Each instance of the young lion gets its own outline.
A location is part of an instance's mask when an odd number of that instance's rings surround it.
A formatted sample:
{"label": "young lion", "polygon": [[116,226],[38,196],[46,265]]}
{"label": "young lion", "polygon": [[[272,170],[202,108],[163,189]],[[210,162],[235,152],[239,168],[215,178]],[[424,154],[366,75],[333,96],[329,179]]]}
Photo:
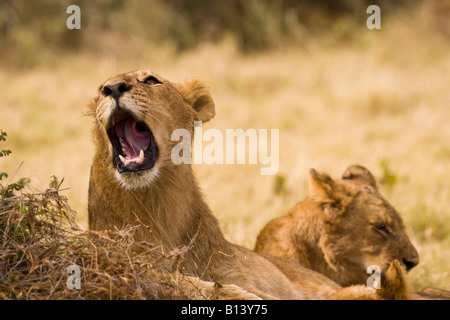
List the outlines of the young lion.
{"label": "young lion", "polygon": [[174,164],[171,157],[172,150],[180,141],[172,141],[172,132],[177,129],[185,129],[193,136],[194,120],[207,121],[215,115],[214,103],[206,87],[197,79],[190,80],[183,85],[174,84],[147,70],[141,70],[115,76],[109,79],[100,87],[98,96],[89,104],[90,112],[95,118],[93,137],[96,149],[91,170],[88,199],[89,225],[91,229],[98,230],[140,223],[145,226],[138,229],[134,235],[136,240],[160,245],[170,250],[183,246],[189,247],[181,262],[182,273],[192,276],[196,276],[203,280],[226,284],[236,284],[251,294],[267,299],[276,298],[287,299],[324,299],[335,293],[341,287],[324,276],[288,261],[284,262],[271,256],[257,254],[250,250],[230,243],[224,238],[216,219],[203,199],[189,163]]}
{"label": "young lion", "polygon": [[313,169],[310,170],[309,197],[290,210],[288,214],[270,221],[262,230],[258,236],[255,251],[269,253],[280,257],[294,260],[307,267],[323,274],[343,286],[366,283],[368,276],[366,272],[369,265],[379,266],[384,271],[394,259],[399,260],[408,271],[419,263],[418,253],[407,236],[402,219],[396,210],[383,198],[378,189],[376,181],[372,174],[364,167],[355,165],[348,168],[343,175],[342,180],[334,181],[327,174],[319,173]]}
{"label": "young lion", "polygon": [[303,267],[295,262],[278,258],[267,254],[258,254],[248,249],[230,243],[224,238],[217,221],[204,201],[189,163],[174,164],[171,156],[174,146],[181,142],[172,140],[172,133],[177,129],[185,129],[193,136],[194,120],[207,121],[215,115],[214,103],[206,87],[197,79],[190,80],[183,85],[174,84],[147,70],[141,70],[115,76],[107,80],[99,89],[99,96],[89,104],[90,112],[95,119],[93,138],[96,148],[90,175],[88,207],[90,228],[96,230],[106,229],[139,223],[143,226],[133,235],[137,241],[145,241],[171,250],[181,247],[188,248],[180,262],[181,272],[188,276],[185,280],[201,287],[202,297],[218,294],[221,298],[238,299],[326,299],[339,292],[340,286],[323,275]]}

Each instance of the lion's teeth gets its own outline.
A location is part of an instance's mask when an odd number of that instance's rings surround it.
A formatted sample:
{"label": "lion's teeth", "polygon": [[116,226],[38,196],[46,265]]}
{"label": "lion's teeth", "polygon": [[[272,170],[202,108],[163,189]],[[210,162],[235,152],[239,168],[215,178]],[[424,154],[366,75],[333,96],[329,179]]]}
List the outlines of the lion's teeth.
{"label": "lion's teeth", "polygon": [[119,138],[119,141],[122,148],[121,151],[122,149],[122,153],[126,153],[126,148],[125,148],[126,146],[124,141],[123,138]]}
{"label": "lion's teeth", "polygon": [[119,155],[119,158],[124,165],[126,161],[125,159],[122,155]]}
{"label": "lion's teeth", "polygon": [[139,158],[143,160],[144,158],[144,153],[142,149],[140,151]]}

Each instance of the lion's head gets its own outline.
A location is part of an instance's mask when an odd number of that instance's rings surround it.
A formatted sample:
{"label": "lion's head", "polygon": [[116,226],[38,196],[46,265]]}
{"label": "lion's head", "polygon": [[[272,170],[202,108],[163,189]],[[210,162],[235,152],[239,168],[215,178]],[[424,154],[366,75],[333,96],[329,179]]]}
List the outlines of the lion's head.
{"label": "lion's head", "polygon": [[171,140],[172,132],[177,129],[187,129],[193,137],[194,121],[207,121],[215,115],[214,103],[205,85],[198,79],[187,80],[184,85],[175,84],[147,70],[141,70],[118,75],[108,79],[100,86],[98,96],[89,105],[90,111],[95,117],[94,140],[101,157],[96,158],[106,160],[105,170],[114,170],[116,178],[122,187],[129,189],[145,188],[151,184],[161,173],[165,168],[173,166],[171,159],[171,150],[178,142]]}
{"label": "lion's head", "polygon": [[375,178],[366,168],[354,165],[349,167],[344,173],[342,179],[334,181],[329,175],[310,169],[309,196],[292,208],[287,215],[273,219],[259,233],[255,247],[256,251],[294,260],[311,269],[324,274],[341,285],[365,284],[369,276],[367,272],[368,266],[378,266],[380,270],[384,270],[396,259],[408,270],[417,265],[419,260],[417,252],[407,236],[402,218],[390,203],[381,195]]}
{"label": "lion's head", "polygon": [[333,274],[332,278],[342,285],[365,282],[368,276],[366,272],[369,265],[377,265],[384,271],[392,261],[398,260],[408,271],[419,263],[418,253],[407,236],[402,218],[393,206],[380,194],[376,180],[368,170],[361,166],[350,166],[344,173],[341,180],[335,181],[326,174],[319,173],[312,168],[310,172],[310,185],[309,198],[314,202],[323,225],[320,238],[319,245]]}

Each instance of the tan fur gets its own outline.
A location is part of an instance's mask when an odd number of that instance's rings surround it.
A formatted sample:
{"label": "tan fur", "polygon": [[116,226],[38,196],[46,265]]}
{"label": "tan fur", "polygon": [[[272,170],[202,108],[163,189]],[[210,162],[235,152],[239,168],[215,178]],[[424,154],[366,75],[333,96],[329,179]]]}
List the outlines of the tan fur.
{"label": "tan fur", "polygon": [[450,291],[448,290],[439,289],[435,288],[427,288],[417,293],[419,296],[425,299],[434,300],[450,300]]}
{"label": "tan fur", "polygon": [[383,271],[395,259],[413,268],[418,262],[418,254],[405,232],[404,224],[399,214],[380,194],[374,177],[366,168],[359,166],[351,166],[344,172],[342,180],[334,181],[327,175],[310,169],[309,196],[293,208],[288,214],[270,221],[258,235],[255,251],[267,253],[296,261],[303,265],[327,276],[343,286],[355,284],[365,284],[368,277],[367,266],[376,265]]}
{"label": "tan fur", "polygon": [[[170,156],[172,148],[180,141],[171,141],[171,135],[174,130],[182,128],[187,130],[193,135],[193,120],[207,121],[214,116],[214,103],[206,87],[197,79],[190,80],[183,85],[174,84],[158,76],[153,74],[161,83],[152,85],[145,84],[144,80],[153,73],[143,70],[111,77],[102,86],[98,97],[89,104],[90,112],[95,119],[93,138],[96,149],[91,170],[88,207],[90,228],[96,230],[140,224],[146,225],[136,231],[135,238],[139,241],[147,241],[155,245],[161,245],[169,250],[183,246],[190,246],[181,263],[182,273],[213,283],[237,285],[250,293],[266,299],[324,299],[341,288],[336,283],[321,275],[296,265],[270,262],[278,258],[259,255],[250,250],[230,243],[224,238],[217,221],[204,201],[189,164],[174,165]],[[102,92],[102,88],[118,84],[123,82],[129,89],[118,99],[120,108],[132,114],[135,119],[146,124],[151,130],[158,148],[158,158],[153,168],[143,171],[118,173],[113,164],[113,150],[106,133],[110,126],[110,119],[118,107],[116,100]],[[305,278],[304,285],[294,281]],[[285,274],[281,268],[287,269]]]}
{"label": "tan fur", "polygon": [[[253,251],[230,243],[224,238],[217,221],[204,201],[189,163],[176,165],[171,161],[171,149],[180,142],[171,140],[172,132],[177,129],[187,129],[193,135],[193,124],[195,120],[207,121],[214,116],[214,103],[205,85],[195,78],[182,85],[174,84],[146,70],[141,70],[109,78],[101,87],[98,96],[89,105],[89,111],[95,120],[93,139],[96,149],[90,174],[88,211],[90,228],[96,230],[119,228],[125,225],[142,225],[134,234],[135,239],[170,250],[181,247],[188,247],[177,270],[169,276],[174,277],[179,272],[188,276],[182,278],[183,284],[195,294],[200,291],[199,298],[254,299],[326,299],[342,289],[339,285],[321,274],[305,268],[295,262],[278,258],[268,254],[258,254]],[[151,131],[158,150],[158,157],[153,167],[145,170],[119,173],[113,162],[114,152],[107,133],[110,128],[114,128],[112,122],[116,115],[124,114],[123,110],[132,115],[136,122],[145,123]],[[105,90],[113,87],[120,89],[115,96]],[[148,82],[150,75],[157,80]]]}
{"label": "tan fur", "polygon": [[183,275],[179,273],[175,272],[171,274],[160,274],[161,279],[167,279],[168,281],[177,283],[179,286],[183,288],[183,292],[191,299],[196,300],[262,300],[259,296],[255,295],[236,285],[232,284],[227,284],[223,285],[219,283],[201,280],[200,278]]}
{"label": "tan fur", "polygon": [[410,287],[404,270],[398,260],[394,260],[390,265],[387,271],[382,274],[381,280],[380,289],[370,288],[364,285],[356,285],[344,288],[329,298],[332,300],[422,300],[423,298],[413,293]]}

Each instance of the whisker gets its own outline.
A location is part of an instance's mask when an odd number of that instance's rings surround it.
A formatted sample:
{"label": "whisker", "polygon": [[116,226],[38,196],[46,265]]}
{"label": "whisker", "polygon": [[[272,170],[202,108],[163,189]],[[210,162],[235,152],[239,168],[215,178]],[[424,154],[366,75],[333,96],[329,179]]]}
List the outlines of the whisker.
{"label": "whisker", "polygon": [[151,108],[150,111],[155,111],[161,113],[161,114],[166,116],[169,117],[171,117],[169,116],[171,115],[166,112],[162,110],[155,108]]}
{"label": "whisker", "polygon": [[[163,192],[162,191],[153,181],[149,181],[150,185],[155,188],[158,189],[159,192]],[[159,173],[154,174],[157,176],[158,174]]]}
{"label": "whisker", "polygon": [[162,125],[160,126],[167,127],[164,123],[163,123],[154,115],[147,111],[142,111],[142,113],[148,116],[149,116],[157,121]]}

